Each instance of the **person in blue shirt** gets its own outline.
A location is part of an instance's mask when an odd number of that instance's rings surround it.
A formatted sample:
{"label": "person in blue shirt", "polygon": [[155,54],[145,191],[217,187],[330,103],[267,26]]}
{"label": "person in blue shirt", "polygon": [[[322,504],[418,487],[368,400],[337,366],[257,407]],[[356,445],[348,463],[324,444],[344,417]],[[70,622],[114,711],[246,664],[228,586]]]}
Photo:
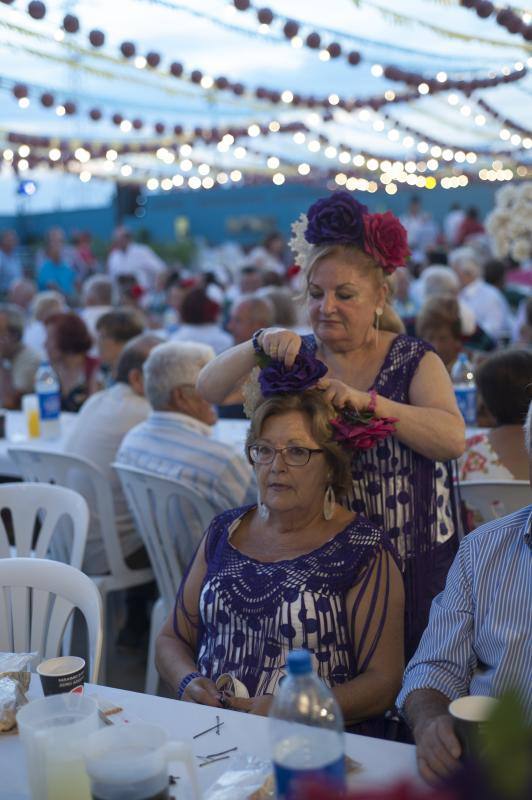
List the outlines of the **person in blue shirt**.
{"label": "person in blue shirt", "polygon": [[10,288],[14,282],[22,277],[22,266],[19,255],[17,251],[18,239],[16,232],[13,230],[4,230],[0,235],[0,297],[6,298]]}
{"label": "person in blue shirt", "polygon": [[[510,688],[517,692],[528,720],[532,722],[532,544],[532,504],[509,515],[486,523],[463,539],[448,575],[445,590],[433,600],[429,622],[416,652],[405,670],[403,686],[396,703],[412,729],[416,743],[419,772],[427,780],[433,783],[449,774],[458,766],[461,750],[448,709],[449,703],[456,698],[469,695],[499,696]],[[532,402],[525,425],[525,442],[527,447],[532,481]]]}
{"label": "person in blue shirt", "polygon": [[46,246],[46,256],[39,269],[37,279],[39,291],[57,290],[70,299],[76,294],[76,274],[73,268],[64,260],[64,235],[61,229],[55,228],[48,231]]}

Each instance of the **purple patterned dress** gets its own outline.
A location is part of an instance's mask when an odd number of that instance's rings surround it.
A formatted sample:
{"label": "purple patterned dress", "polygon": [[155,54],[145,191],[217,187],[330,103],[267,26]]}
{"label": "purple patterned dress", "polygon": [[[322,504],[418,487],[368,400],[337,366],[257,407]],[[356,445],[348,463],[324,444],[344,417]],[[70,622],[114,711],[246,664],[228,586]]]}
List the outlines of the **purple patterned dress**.
{"label": "purple patterned dress", "polygon": [[[415,650],[428,619],[432,598],[443,589],[446,575],[458,546],[458,516],[453,490],[452,463],[436,462],[417,453],[391,436],[376,447],[356,455],[352,462],[353,493],[349,500],[350,507],[384,529],[400,555],[405,582],[405,656],[408,660]],[[399,334],[394,340],[372,387],[379,395],[401,403],[408,403],[410,385],[421,360],[427,352],[433,352],[433,348],[422,340]],[[303,337],[303,349],[315,354],[318,347],[313,335]]]}
{"label": "purple patterned dress", "polygon": [[[231,544],[231,535],[252,506],[228,510],[213,519],[203,543],[207,571],[201,588],[198,620],[188,614],[183,603],[184,580],[175,603],[197,630],[197,669],[213,681],[227,671],[245,684],[251,697],[276,692],[285,672],[287,653],[294,648],[305,648],[311,652],[315,671],[329,687],[351,680],[365,670],[380,638],[387,610],[385,602],[370,642],[368,630],[375,611],[378,587],[384,583],[387,598],[389,583],[385,553],[394,551],[383,531],[359,516],[332,539],[311,552],[292,559],[269,562],[259,561],[243,554]],[[357,619],[357,627],[365,632],[358,641],[354,641],[354,624],[361,600],[375,571],[377,576],[365,620]],[[354,606],[348,609],[346,599],[350,590],[354,590]],[[177,618],[174,613],[174,631],[181,638]]]}

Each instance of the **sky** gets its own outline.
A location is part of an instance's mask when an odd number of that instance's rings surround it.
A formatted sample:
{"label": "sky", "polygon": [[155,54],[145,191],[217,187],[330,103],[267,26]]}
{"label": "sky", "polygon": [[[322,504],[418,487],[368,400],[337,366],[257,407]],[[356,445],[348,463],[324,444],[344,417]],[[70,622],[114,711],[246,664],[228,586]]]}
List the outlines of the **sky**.
{"label": "sky", "polygon": [[[532,47],[520,36],[512,36],[493,19],[483,20],[454,0],[280,0],[268,4],[275,13],[301,22],[301,36],[318,30],[325,45],[336,40],[345,52],[355,49],[363,56],[359,66],[349,66],[344,57],[323,62],[318,51],[293,47],[281,33],[283,21],[261,31],[254,11],[238,12],[229,0],[83,0],[79,2],[47,0],[45,18],[37,22],[26,13],[27,2],[15,0],[11,5],[0,4],[0,149],[17,151],[6,139],[9,133],[56,137],[78,145],[99,143],[154,142],[153,123],[162,121],[168,130],[178,123],[186,129],[298,122],[310,129],[303,142],[295,142],[292,133],[244,138],[225,151],[203,145],[194,146],[192,172],[182,171],[185,185],[200,163],[209,166],[211,176],[236,169],[268,175],[267,158],[279,157],[281,174],[288,178],[302,162],[309,165],[312,176],[337,167],[340,151],[372,153],[379,159],[420,159],[416,149],[424,134],[455,150],[491,153],[489,167],[501,149],[512,151],[503,164],[531,164],[532,149],[523,147],[524,133],[514,142],[501,139],[502,123],[479,108],[483,99],[501,115],[529,131],[532,127],[532,80],[529,74],[518,82],[475,92],[471,98],[457,92],[443,92],[433,96],[421,96],[412,103],[386,105],[387,120],[381,112],[346,112],[333,106],[326,121],[311,110],[282,103],[280,107],[257,100],[252,93],[259,86],[320,97],[365,98],[407,88],[378,76],[379,66],[392,65],[430,77],[442,71],[454,79],[469,79],[532,64]],[[42,168],[15,175],[8,160],[3,160],[0,175],[0,214],[14,213],[21,202],[29,212],[106,204],[114,192],[115,178],[146,182],[150,176],[159,181],[177,174],[176,163],[166,164],[154,156],[135,155],[110,164],[101,159],[66,176]],[[168,65],[175,60],[183,64],[186,74],[197,68],[212,79],[222,75],[249,88],[241,98],[168,76]],[[149,70],[119,57],[119,44],[126,40],[134,42],[140,56],[156,50],[162,57],[158,70]],[[142,131],[122,131],[109,120],[114,112],[129,120],[140,117],[145,123]],[[39,186],[35,195],[22,201],[16,192],[20,177],[34,179]],[[67,12],[80,18],[81,30],[76,35],[62,34],[62,19]],[[29,107],[21,108],[12,93],[13,83],[27,84]],[[105,32],[105,45],[96,51],[87,43],[87,33],[95,28]],[[324,143],[317,153],[309,150],[309,141],[323,134],[336,155],[327,155]],[[79,114],[58,117],[54,107],[69,100],[76,103]],[[41,107],[38,96],[51,91],[55,102],[51,110]],[[95,106],[103,111],[103,120],[92,123],[87,112]],[[418,131],[412,144],[405,135],[405,125]],[[234,156],[238,144],[247,150],[243,158]],[[90,180],[80,181],[80,172],[90,173]],[[388,135],[396,127],[396,139]],[[474,121],[484,115],[483,125]]]}

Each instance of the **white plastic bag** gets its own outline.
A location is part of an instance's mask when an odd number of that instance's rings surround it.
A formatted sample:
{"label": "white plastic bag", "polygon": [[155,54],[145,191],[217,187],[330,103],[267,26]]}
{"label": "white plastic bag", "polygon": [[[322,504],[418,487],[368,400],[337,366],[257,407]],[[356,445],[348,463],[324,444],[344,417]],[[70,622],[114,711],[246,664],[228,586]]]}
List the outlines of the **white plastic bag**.
{"label": "white plastic bag", "polygon": [[16,724],[16,714],[19,708],[28,702],[25,694],[29,687],[31,677],[28,667],[32,660],[37,656],[37,652],[29,653],[12,653],[0,652],[0,732],[11,730]]}

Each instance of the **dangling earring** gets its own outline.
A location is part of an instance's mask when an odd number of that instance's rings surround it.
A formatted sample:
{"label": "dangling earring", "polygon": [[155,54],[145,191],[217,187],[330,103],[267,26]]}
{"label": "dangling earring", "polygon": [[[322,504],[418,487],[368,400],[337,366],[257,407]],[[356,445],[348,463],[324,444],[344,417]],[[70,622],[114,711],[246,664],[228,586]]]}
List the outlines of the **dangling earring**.
{"label": "dangling earring", "polygon": [[376,348],[378,346],[379,338],[380,319],[383,313],[383,309],[381,308],[376,308],[375,313],[375,325],[376,335],[375,344]]}
{"label": "dangling earring", "polygon": [[257,499],[258,511],[259,517],[263,520],[268,519],[269,515],[269,510],[267,506],[263,503],[261,499],[260,492],[257,492]]}
{"label": "dangling earring", "polygon": [[323,513],[324,519],[328,521],[333,517],[335,506],[335,496],[334,491],[332,485],[329,485],[326,491],[324,496],[323,509]]}

